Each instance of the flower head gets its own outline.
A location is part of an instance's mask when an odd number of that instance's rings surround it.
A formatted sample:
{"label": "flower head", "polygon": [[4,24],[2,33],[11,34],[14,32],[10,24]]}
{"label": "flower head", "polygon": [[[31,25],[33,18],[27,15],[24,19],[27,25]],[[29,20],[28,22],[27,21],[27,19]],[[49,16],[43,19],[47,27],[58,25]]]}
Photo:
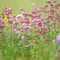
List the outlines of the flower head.
{"label": "flower head", "polygon": [[56,38],[56,42],[59,43],[60,41],[60,33]]}

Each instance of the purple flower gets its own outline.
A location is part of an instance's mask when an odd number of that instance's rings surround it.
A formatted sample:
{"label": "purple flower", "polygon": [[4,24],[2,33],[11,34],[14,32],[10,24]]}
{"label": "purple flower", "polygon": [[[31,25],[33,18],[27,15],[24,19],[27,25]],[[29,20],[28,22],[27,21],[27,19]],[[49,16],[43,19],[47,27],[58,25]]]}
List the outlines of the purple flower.
{"label": "purple flower", "polygon": [[56,42],[59,43],[60,41],[60,33],[56,38]]}

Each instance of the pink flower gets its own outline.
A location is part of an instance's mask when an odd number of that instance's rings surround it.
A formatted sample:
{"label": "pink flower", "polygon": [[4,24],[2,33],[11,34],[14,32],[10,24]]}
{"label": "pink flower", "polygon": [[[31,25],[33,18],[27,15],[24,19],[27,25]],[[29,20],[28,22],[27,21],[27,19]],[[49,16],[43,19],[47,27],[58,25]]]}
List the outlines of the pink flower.
{"label": "pink flower", "polygon": [[17,29],[14,29],[14,31],[17,31]]}
{"label": "pink flower", "polygon": [[12,40],[9,42],[13,42],[13,40]]}
{"label": "pink flower", "polygon": [[43,17],[41,17],[41,20],[43,20]]}
{"label": "pink flower", "polygon": [[49,39],[46,40],[47,42],[52,40]]}
{"label": "pink flower", "polygon": [[53,6],[53,4],[50,4],[50,6]]}
{"label": "pink flower", "polygon": [[37,5],[34,3],[32,3],[31,7],[35,7]]}
{"label": "pink flower", "polygon": [[0,25],[0,29],[4,28],[4,25]]}
{"label": "pink flower", "polygon": [[39,44],[39,42],[37,41],[34,43]]}
{"label": "pink flower", "polygon": [[20,10],[23,10],[23,8],[20,8]]}
{"label": "pink flower", "polygon": [[8,11],[7,13],[6,11],[6,15],[9,15]]}
{"label": "pink flower", "polygon": [[15,22],[14,20],[13,24],[17,23]]}
{"label": "pink flower", "polygon": [[19,33],[19,31],[16,31],[16,33]]}
{"label": "pink flower", "polygon": [[47,1],[46,2],[46,3],[50,3],[50,0],[49,0]]}
{"label": "pink flower", "polygon": [[23,20],[24,18],[24,16],[22,15],[17,15],[16,18],[20,18],[20,16]]}
{"label": "pink flower", "polygon": [[60,33],[56,38],[56,42],[59,43],[60,41]]}
{"label": "pink flower", "polygon": [[28,48],[29,46],[30,45],[25,45],[25,48]]}
{"label": "pink flower", "polygon": [[23,36],[20,38],[25,39],[25,37]]}
{"label": "pink flower", "polygon": [[30,43],[29,45],[34,45]]}
{"label": "pink flower", "polygon": [[10,8],[7,10],[12,11],[12,9]]}

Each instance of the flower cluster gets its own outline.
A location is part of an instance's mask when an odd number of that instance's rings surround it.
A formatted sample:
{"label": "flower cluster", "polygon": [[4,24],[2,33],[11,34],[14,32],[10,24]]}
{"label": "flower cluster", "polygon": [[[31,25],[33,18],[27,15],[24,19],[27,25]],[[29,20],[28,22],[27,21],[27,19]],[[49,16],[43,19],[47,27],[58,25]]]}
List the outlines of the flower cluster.
{"label": "flower cluster", "polygon": [[[9,59],[14,57],[17,56],[23,56],[27,57],[25,56],[36,58],[36,60],[46,60],[48,57],[48,60],[55,60],[53,56],[53,59],[52,57],[55,53],[57,50],[56,50],[57,48],[55,44],[55,42],[59,43],[60,45],[60,33],[59,35],[60,31],[60,15],[59,11],[60,13],[60,9],[59,6],[60,8],[60,3],[57,4],[55,0],[54,3],[49,0],[46,2],[48,4],[45,6],[40,7],[40,9],[37,9],[37,7],[35,3],[34,3],[30,6],[35,9],[30,13],[27,13],[26,10],[25,10],[22,8],[20,8],[18,15],[14,16],[16,15],[12,16],[11,13],[12,15],[12,9],[7,7],[4,9],[5,15],[5,17],[3,11],[2,12],[0,18],[0,35],[1,33],[0,38],[0,46],[2,53],[6,60],[12,60],[14,59]],[[8,24],[10,26],[7,28]],[[42,58],[43,56],[43,59],[38,59],[41,58]],[[24,60],[26,59],[22,59],[20,60]],[[6,26],[6,27],[3,26],[7,25]],[[4,18],[4,22],[3,20]],[[5,27],[6,29],[4,29]],[[51,50],[51,54],[50,52]],[[42,55],[41,53],[42,51]],[[28,60],[27,58],[26,60]],[[35,60],[34,58],[33,60]]]}

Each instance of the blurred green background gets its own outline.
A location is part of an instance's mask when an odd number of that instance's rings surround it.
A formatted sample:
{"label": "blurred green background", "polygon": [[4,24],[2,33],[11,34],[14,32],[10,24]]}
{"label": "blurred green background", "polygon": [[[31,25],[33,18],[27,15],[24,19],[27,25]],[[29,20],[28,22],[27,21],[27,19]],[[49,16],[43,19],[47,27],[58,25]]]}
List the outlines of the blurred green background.
{"label": "blurred green background", "polygon": [[[19,10],[21,7],[25,9],[23,10],[27,10],[27,12],[30,12],[34,9],[30,7],[32,3],[36,3],[38,9],[39,8],[42,6],[46,5],[47,4],[46,1],[48,0],[0,0],[0,14],[2,10],[2,5],[4,8],[7,7],[12,8],[13,12],[13,15],[17,15]],[[57,0],[57,2],[60,2],[60,0]],[[50,0],[53,1],[55,0]]]}

